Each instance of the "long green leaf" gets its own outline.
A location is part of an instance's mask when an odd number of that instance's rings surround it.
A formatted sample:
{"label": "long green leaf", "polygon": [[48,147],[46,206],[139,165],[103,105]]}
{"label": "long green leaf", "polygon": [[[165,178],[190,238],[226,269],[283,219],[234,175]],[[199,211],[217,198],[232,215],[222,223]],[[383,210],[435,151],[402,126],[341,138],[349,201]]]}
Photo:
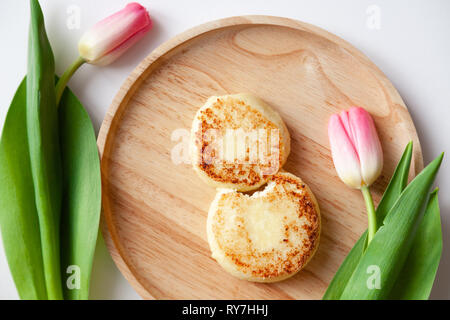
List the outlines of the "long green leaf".
{"label": "long green leaf", "polygon": [[[381,222],[399,197],[406,185],[408,180],[408,176],[412,154],[412,141],[406,147],[387,188],[376,210],[377,221]],[[328,287],[323,297],[326,300],[336,300],[340,298],[346,286],[365,250],[367,239],[367,229],[362,235],[344,260]]]}
{"label": "long green leaf", "polygon": [[[406,147],[402,156],[395,170],[392,178],[381,199],[376,211],[377,215],[377,221],[382,222],[385,218],[404,190],[407,185],[413,148],[413,143],[409,142]],[[378,227],[382,225],[382,223],[378,223]]]}
{"label": "long green leaf", "polygon": [[35,193],[35,200],[38,213],[41,238],[41,243],[48,298],[53,299],[62,299],[62,293],[60,263],[59,229],[62,190],[58,122],[55,96],[54,71],[54,63],[53,54],[45,31],[44,20],[41,9],[37,0],[30,0],[31,18],[29,37],[27,87],[27,101],[26,124],[29,144],[31,168]]}
{"label": "long green leaf", "polygon": [[389,296],[389,299],[404,300],[424,300],[428,299],[432,288],[441,257],[442,249],[442,234],[437,189],[431,194],[426,211],[416,235],[407,259]]}
{"label": "long green leaf", "polygon": [[63,171],[63,199],[61,235],[62,247],[61,253],[63,278],[66,282],[64,286],[64,297],[71,300],[88,299],[90,278],[97,238],[101,206],[101,184],[100,165],[95,133],[89,116],[75,95],[67,88],[62,97],[59,107],[59,117]]}
{"label": "long green leaf", "polygon": [[[341,299],[354,299],[371,300],[384,299],[388,298],[390,292],[402,268],[410,250],[417,228],[423,216],[423,213],[427,203],[429,192],[442,161],[443,153],[426,167],[405,189],[385,218],[384,223],[377,232],[358,264],[346,286],[342,294]],[[370,280],[375,280],[375,282],[369,285]]]}
{"label": "long green leaf", "polygon": [[38,217],[35,205],[34,192],[29,155],[27,134],[24,125],[26,121],[26,80],[24,79],[17,90],[8,111],[4,125],[0,145],[0,225],[4,249],[16,288],[21,299],[47,299],[40,240]]}

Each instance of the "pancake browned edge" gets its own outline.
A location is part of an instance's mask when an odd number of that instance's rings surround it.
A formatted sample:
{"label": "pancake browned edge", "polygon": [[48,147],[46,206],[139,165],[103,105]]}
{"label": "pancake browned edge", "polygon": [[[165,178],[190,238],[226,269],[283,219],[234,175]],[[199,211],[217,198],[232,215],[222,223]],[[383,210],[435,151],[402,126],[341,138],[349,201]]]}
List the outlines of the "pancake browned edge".
{"label": "pancake browned edge", "polygon": [[[240,191],[247,191],[254,190],[265,184],[270,176],[278,172],[284,164],[290,152],[290,136],[285,124],[278,113],[260,99],[250,94],[234,94],[236,95],[214,96],[209,98],[204,106],[198,110],[192,125],[190,147],[191,158],[194,169],[201,179],[209,185],[218,188],[231,188]],[[268,135],[266,142],[272,141],[266,150],[277,150],[277,154],[273,153],[264,157],[260,149],[261,143],[252,134],[258,134],[258,139],[264,140],[265,136],[260,135],[261,130]],[[222,140],[230,129],[234,130],[235,138]],[[238,138],[246,143],[243,148],[239,148]],[[216,137],[213,143],[211,137]],[[218,144],[220,140],[224,144]],[[269,139],[274,137],[274,141]]]}
{"label": "pancake browned edge", "polygon": [[271,282],[280,281],[292,276],[302,269],[311,259],[318,248],[321,227],[320,212],[318,204],[311,190],[298,176],[285,172],[281,172],[271,177],[265,189],[250,196],[230,189],[219,189],[217,194],[209,210],[207,224],[207,234],[212,256],[225,270],[234,276],[245,280],[259,282]]}

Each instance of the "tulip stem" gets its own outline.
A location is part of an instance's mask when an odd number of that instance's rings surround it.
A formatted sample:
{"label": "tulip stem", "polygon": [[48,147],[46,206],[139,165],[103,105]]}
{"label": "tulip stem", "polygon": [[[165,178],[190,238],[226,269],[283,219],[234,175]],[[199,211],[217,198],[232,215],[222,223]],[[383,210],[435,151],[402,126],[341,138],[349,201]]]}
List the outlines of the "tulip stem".
{"label": "tulip stem", "polygon": [[64,73],[59,80],[56,85],[56,102],[57,106],[58,106],[65,88],[68,82],[74,73],[80,66],[86,62],[83,58],[79,57],[70,65],[70,66]]}
{"label": "tulip stem", "polygon": [[374,236],[377,230],[376,216],[375,211],[373,200],[368,186],[363,186],[361,189],[365,202],[367,210],[368,220],[368,244],[370,243]]}

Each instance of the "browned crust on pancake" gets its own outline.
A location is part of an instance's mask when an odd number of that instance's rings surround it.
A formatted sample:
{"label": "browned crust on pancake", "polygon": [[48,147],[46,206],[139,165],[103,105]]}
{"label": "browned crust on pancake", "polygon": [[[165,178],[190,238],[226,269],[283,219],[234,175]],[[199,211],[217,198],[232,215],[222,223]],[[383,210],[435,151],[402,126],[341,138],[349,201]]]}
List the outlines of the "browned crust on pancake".
{"label": "browned crust on pancake", "polygon": [[[210,146],[208,139],[204,139],[209,129],[214,129],[224,133],[226,129],[242,129],[246,132],[253,130],[263,129],[270,130],[276,129],[280,131],[278,142],[278,151],[279,149],[277,169],[281,168],[285,160],[282,128],[279,128],[273,123],[266,118],[257,110],[246,104],[244,100],[231,97],[219,98],[210,106],[199,112],[196,116],[200,120],[197,128],[195,128],[195,145],[200,152],[196,155],[196,164],[208,177],[217,182],[251,186],[257,187],[267,180],[268,175],[261,172],[271,167],[271,163],[244,163],[220,161],[219,166],[214,160],[215,154],[205,161],[206,154],[205,150]],[[240,119],[251,119],[243,126]],[[245,161],[249,160],[248,151],[248,147]],[[223,115],[224,119],[220,118],[219,115]]]}
{"label": "browned crust on pancake", "polygon": [[[216,211],[215,222],[212,229],[218,245],[228,259],[230,259],[240,272],[251,275],[254,282],[258,279],[265,281],[272,279],[282,279],[294,274],[304,267],[314,254],[318,246],[320,235],[320,211],[314,196],[308,186],[303,183],[299,178],[287,173],[280,173],[270,178],[270,181],[274,181],[277,185],[274,190],[266,195],[266,201],[274,202],[283,201],[290,201],[296,204],[298,217],[305,217],[307,222],[300,225],[297,220],[288,223],[286,215],[284,218],[285,222],[284,227],[285,237],[283,240],[284,244],[288,249],[285,257],[280,257],[274,249],[268,252],[259,252],[253,247],[249,236],[246,229],[242,226],[244,218],[240,217],[242,223],[239,228],[239,236],[247,241],[247,249],[238,251],[231,245],[222,241],[220,226],[224,224],[224,218],[220,209]],[[218,207],[221,208],[224,201],[232,199],[232,208],[239,210],[240,202],[245,200],[246,195],[239,193],[224,193],[219,200]],[[289,236],[291,232],[300,232],[299,228],[303,229],[307,235],[300,247],[292,243]],[[263,263],[255,263],[255,261],[263,261]]]}

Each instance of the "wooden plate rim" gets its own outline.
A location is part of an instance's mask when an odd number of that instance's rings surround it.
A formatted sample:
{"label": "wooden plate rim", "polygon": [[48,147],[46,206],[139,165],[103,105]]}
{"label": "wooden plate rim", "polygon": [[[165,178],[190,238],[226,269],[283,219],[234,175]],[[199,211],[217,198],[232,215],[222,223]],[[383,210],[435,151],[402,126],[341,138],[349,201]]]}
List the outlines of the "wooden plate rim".
{"label": "wooden plate rim", "polygon": [[[107,208],[108,204],[104,195],[107,189],[106,178],[106,171],[107,162],[102,160],[108,146],[108,135],[111,129],[116,126],[120,117],[130,98],[150,72],[152,64],[184,43],[194,38],[215,30],[240,25],[276,25],[314,33],[331,41],[348,51],[366,65],[371,67],[376,72],[379,79],[383,82],[383,86],[389,87],[391,93],[396,95],[402,106],[406,107],[401,97],[396,89],[380,69],[361,52],[346,41],[335,35],[319,27],[293,19],[282,17],[262,15],[250,15],[230,17],[212,21],[199,25],[179,34],[162,44],[153,51],[135,68],[124,82],[112,102],[101,125],[97,141],[101,160],[102,182],[102,202],[101,229],[107,247],[116,265],[127,280],[143,299],[157,299],[142,286],[137,273],[133,271],[133,267],[125,258],[125,250],[119,241],[113,218]],[[414,165],[417,174],[423,167],[423,158],[420,143],[417,133],[411,118],[411,127],[406,129],[414,134],[418,138],[414,142]]]}

